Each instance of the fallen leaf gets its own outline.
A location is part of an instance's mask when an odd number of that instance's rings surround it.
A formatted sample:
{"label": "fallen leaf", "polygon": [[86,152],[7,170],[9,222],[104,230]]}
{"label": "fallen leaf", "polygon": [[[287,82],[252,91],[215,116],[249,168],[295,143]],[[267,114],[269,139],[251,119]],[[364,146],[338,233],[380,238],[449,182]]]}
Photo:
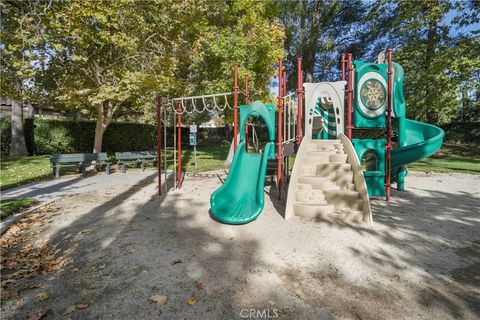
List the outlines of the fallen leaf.
{"label": "fallen leaf", "polygon": [[82,310],[80,309],[85,309],[89,307],[89,304],[77,304],[76,307],[77,309]]}
{"label": "fallen leaf", "polygon": [[40,292],[36,294],[36,297],[41,301],[43,301],[49,298],[49,294],[46,292]]}
{"label": "fallen leaf", "polygon": [[39,320],[41,319],[48,314],[51,310],[52,309],[47,309],[42,311],[41,311],[34,314],[29,315],[27,318],[27,320]]}
{"label": "fallen leaf", "polygon": [[8,284],[11,283],[15,283],[16,281],[16,279],[8,279],[1,282],[1,287],[3,287]]}
{"label": "fallen leaf", "polygon": [[41,283],[37,283],[35,284],[31,284],[26,287],[29,289],[41,288],[42,286],[42,284]]}
{"label": "fallen leaf", "polygon": [[197,282],[196,280],[195,285],[195,287],[200,290],[204,289],[204,284],[201,282]]}
{"label": "fallen leaf", "polygon": [[18,297],[18,294],[16,290],[14,289],[10,289],[12,290],[2,290],[1,298],[5,301],[6,300],[10,300],[10,299]]}
{"label": "fallen leaf", "polygon": [[181,259],[176,259],[178,260],[173,260],[175,261],[171,262],[171,265],[175,265],[183,262],[182,261]]}
{"label": "fallen leaf", "polygon": [[150,301],[156,302],[156,308],[159,309],[162,305],[166,303],[167,299],[168,298],[164,295],[160,295],[156,294],[158,295],[154,295],[149,298]]}
{"label": "fallen leaf", "polygon": [[198,299],[194,298],[196,297],[191,297],[191,298],[187,300],[187,304],[191,306],[196,305],[198,303]]}
{"label": "fallen leaf", "polygon": [[75,311],[76,311],[76,305],[72,305],[72,306],[67,307],[63,313],[62,314],[62,315],[66,315],[71,313]]}
{"label": "fallen leaf", "polygon": [[474,279],[480,281],[480,275],[476,275],[475,277],[474,275]]}

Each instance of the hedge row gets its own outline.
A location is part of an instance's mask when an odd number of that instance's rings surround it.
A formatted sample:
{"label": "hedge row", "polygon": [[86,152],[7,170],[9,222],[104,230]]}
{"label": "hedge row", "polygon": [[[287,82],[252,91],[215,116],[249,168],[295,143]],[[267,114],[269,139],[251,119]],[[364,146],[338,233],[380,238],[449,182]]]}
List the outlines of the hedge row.
{"label": "hedge row", "polygon": [[445,133],[445,141],[452,143],[473,144],[480,144],[480,122],[456,122],[441,126]]}
{"label": "hedge row", "polygon": [[[74,153],[78,152],[85,153],[92,152],[94,143],[95,121],[79,121],[35,118],[29,118],[24,120],[24,129],[27,149],[30,154]],[[114,152],[156,150],[156,127],[148,124],[128,123],[113,122],[108,127],[103,138],[102,151],[112,153]],[[232,135],[229,128],[200,128],[198,135],[199,145],[215,144],[230,140]],[[2,156],[8,155],[11,139],[11,118],[0,118],[1,152]],[[189,128],[182,128],[182,145],[188,145]],[[173,128],[167,128],[167,146],[173,146]],[[164,132],[162,127],[162,136]]]}
{"label": "hedge row", "polygon": [[[93,148],[95,128],[95,121],[80,121],[34,118],[24,120],[24,130],[27,149],[30,154],[42,154],[88,152],[92,152]],[[112,122],[104,134],[102,151],[106,152],[137,151],[154,150],[156,146],[156,126],[145,124]],[[470,122],[472,123],[453,123],[442,126],[446,133],[445,141],[452,143],[478,143],[480,139],[480,123]],[[220,128],[199,128],[198,137],[199,146],[225,143],[232,140],[232,128]],[[1,155],[8,155],[11,138],[11,118],[2,118],[0,121]],[[385,134],[383,130],[355,130],[355,138],[384,138]],[[266,128],[258,128],[257,133],[261,141],[268,141],[268,134]],[[167,128],[167,146],[173,147],[173,128]],[[188,146],[188,138],[189,128],[182,128],[182,145]],[[162,135],[165,133],[162,128]]]}

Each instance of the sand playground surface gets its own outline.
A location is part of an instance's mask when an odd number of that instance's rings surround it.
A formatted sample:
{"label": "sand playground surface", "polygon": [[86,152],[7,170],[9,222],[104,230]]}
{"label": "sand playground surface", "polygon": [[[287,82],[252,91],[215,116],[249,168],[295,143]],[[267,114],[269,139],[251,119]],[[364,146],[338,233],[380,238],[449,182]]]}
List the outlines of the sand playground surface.
{"label": "sand playground surface", "polygon": [[127,172],[114,186],[97,183],[108,176],[85,178],[82,183],[92,184],[88,189],[76,188],[18,222],[2,235],[2,319],[235,319],[250,318],[307,319],[477,319],[480,315],[480,176],[461,174],[433,174],[411,173],[406,177],[406,192],[392,191],[392,201],[372,200],[374,225],[329,223],[296,217],[286,221],[282,218],[283,204],[276,200],[274,186],[265,186],[265,209],[256,221],[246,225],[234,226],[217,223],[209,214],[209,196],[222,183],[218,177],[186,177],[182,190],[156,196],[156,175],[148,172]]}

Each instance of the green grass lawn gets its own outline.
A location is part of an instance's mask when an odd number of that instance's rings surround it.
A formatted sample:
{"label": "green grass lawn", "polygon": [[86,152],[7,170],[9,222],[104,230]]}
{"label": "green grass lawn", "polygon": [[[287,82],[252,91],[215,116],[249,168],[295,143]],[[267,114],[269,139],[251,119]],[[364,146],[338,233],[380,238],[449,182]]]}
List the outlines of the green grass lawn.
{"label": "green grass lawn", "polygon": [[463,173],[480,174],[480,157],[477,148],[471,146],[469,147],[462,146],[444,145],[437,153],[430,157],[408,165],[408,169],[414,171],[429,172],[452,173],[460,172]]}
{"label": "green grass lawn", "polygon": [[36,156],[16,158],[1,158],[0,186],[2,190],[9,188],[52,177],[52,170],[49,161],[49,156]]}
{"label": "green grass lawn", "polygon": [[430,172],[451,173],[459,172],[476,174],[480,174],[480,158],[474,158],[462,156],[450,155],[435,155],[428,158],[408,165],[408,169],[410,169],[413,171]]}
{"label": "green grass lawn", "polygon": [[[477,149],[472,147],[444,145],[441,150],[431,157],[414,163],[409,165],[408,168],[413,171],[454,173],[459,172],[476,174],[480,174],[480,156]],[[52,170],[49,161],[49,155],[39,156],[16,158],[6,158],[1,160],[0,186],[2,190],[35,181],[47,179],[52,179]],[[228,154],[229,146],[225,144],[220,144],[209,146],[200,146],[197,150],[197,169],[194,168],[194,152],[192,147],[182,150],[182,160],[183,170],[190,172],[200,172],[226,168],[225,164],[225,160]],[[173,159],[173,150],[169,151],[168,159]],[[290,163],[290,167],[293,167],[294,157],[292,154]],[[169,162],[167,167],[173,170],[173,163]],[[62,176],[66,173],[62,171]],[[73,168],[70,172],[77,169]]]}
{"label": "green grass lawn", "polygon": [[[201,172],[214,170],[226,168],[225,163],[228,154],[229,146],[220,144],[219,145],[207,146],[201,146],[197,147],[197,167],[195,170],[194,163],[194,152],[193,147],[190,147],[186,150],[182,150],[182,169],[191,172]],[[169,151],[168,158],[166,159],[173,159],[173,151]],[[167,166],[168,169],[173,169],[173,162],[170,162]]]}
{"label": "green grass lawn", "polygon": [[0,203],[0,217],[2,220],[7,217],[13,214],[21,211],[38,203],[38,201],[34,199],[28,198],[19,198],[17,199],[13,199],[1,200]]}

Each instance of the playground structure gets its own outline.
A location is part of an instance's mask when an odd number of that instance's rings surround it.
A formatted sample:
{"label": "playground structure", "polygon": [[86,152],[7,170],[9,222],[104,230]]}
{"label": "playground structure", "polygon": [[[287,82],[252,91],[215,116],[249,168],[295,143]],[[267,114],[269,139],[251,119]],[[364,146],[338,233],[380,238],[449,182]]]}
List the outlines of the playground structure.
{"label": "playground structure", "polygon": [[[399,64],[392,62],[392,52],[389,48],[379,56],[376,62],[353,61],[351,54],[341,54],[341,82],[303,83],[301,64],[301,58],[297,59],[297,93],[286,94],[286,74],[279,58],[277,106],[248,101],[248,78],[246,78],[245,105],[238,106],[238,70],[235,66],[233,92],[215,95],[177,98],[171,100],[178,105],[174,110],[177,117],[177,140],[175,187],[180,189],[182,180],[180,135],[181,115],[187,111],[183,103],[190,100],[196,111],[194,99],[202,99],[206,111],[205,98],[223,96],[228,108],[227,96],[233,95],[233,120],[234,134],[232,144],[233,160],[225,183],[211,195],[210,203],[212,215],[221,222],[232,224],[243,224],[255,220],[263,210],[265,175],[276,175],[277,198],[282,199],[282,191],[287,190],[284,218],[288,219],[295,215],[326,220],[337,220],[373,223],[369,197],[385,197],[389,201],[391,184],[396,181],[398,190],[403,191],[407,164],[428,157],[437,151],[442,145],[444,133],[439,127],[406,119],[406,105],[403,95],[404,70]],[[267,126],[269,138],[261,154],[256,146],[254,153],[248,151],[248,119],[252,116],[261,117]],[[386,138],[366,138],[353,136],[357,129],[378,130]],[[291,171],[288,161],[294,153],[296,158]],[[240,110],[240,125],[238,121],[238,110]],[[157,111],[160,118],[160,102]],[[161,171],[159,166],[159,187]],[[158,131],[160,142],[160,125]]]}

